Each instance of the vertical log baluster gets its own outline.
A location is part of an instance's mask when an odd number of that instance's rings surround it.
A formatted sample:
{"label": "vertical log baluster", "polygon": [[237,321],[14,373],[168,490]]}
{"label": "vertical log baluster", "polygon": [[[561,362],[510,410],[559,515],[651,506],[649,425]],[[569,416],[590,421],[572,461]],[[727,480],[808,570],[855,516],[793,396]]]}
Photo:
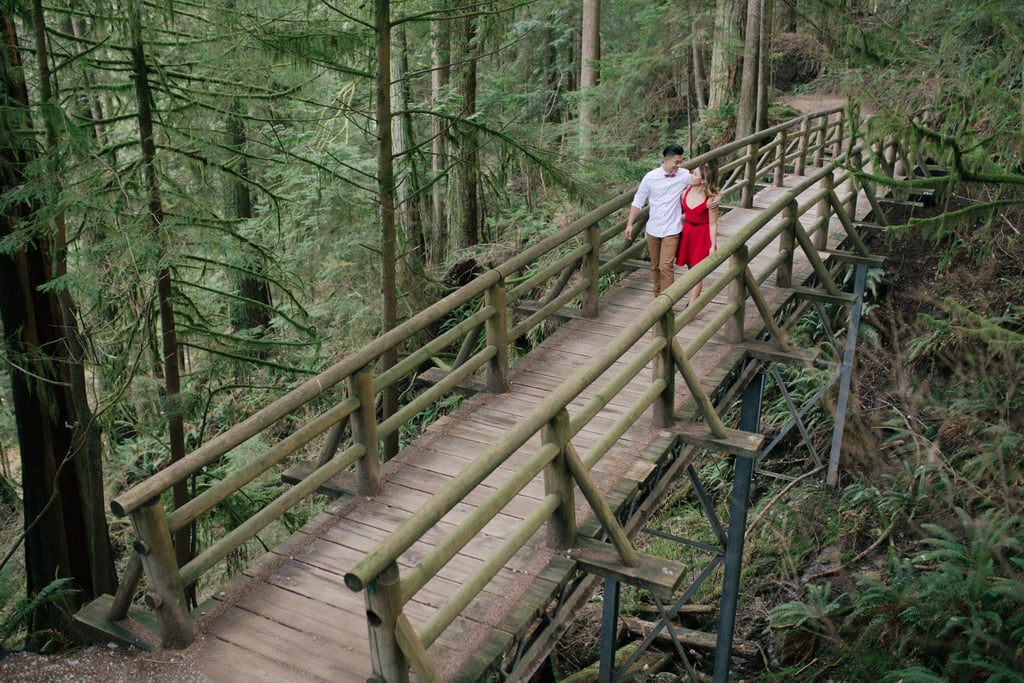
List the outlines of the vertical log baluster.
{"label": "vertical log baluster", "polygon": [[795,231],[797,222],[798,204],[795,199],[788,203],[784,211],[784,220],[785,226],[779,237],[779,250],[786,255],[784,259],[776,271],[776,286],[783,288],[792,287],[793,278],[794,251],[796,244]]}
{"label": "vertical log baluster", "polygon": [[401,614],[401,587],[398,567],[393,562],[371,583],[366,587],[367,618],[373,674],[373,680],[390,683],[409,683],[409,662],[399,645],[397,630],[398,619]]}
{"label": "vertical log baluster", "polygon": [[794,172],[798,176],[803,176],[805,172],[806,159],[808,151],[811,133],[811,123],[810,118],[805,118],[801,126],[799,149]]}
{"label": "vertical log baluster", "polygon": [[548,535],[550,545],[560,550],[564,550],[575,545],[577,532],[574,493],[574,482],[567,461],[566,451],[569,440],[569,413],[563,408],[542,429],[542,442],[554,444],[559,452],[544,469],[545,492],[549,495],[554,494],[560,498],[559,507],[551,519]]}
{"label": "vertical log baluster", "polygon": [[507,292],[503,278],[486,290],[486,303],[495,309],[494,315],[487,319],[486,328],[486,343],[496,348],[496,355],[489,360],[487,376],[487,388],[490,393],[506,393],[510,388],[508,373],[509,344],[508,327]]}
{"label": "vertical log baluster", "polygon": [[653,404],[653,422],[656,427],[669,427],[674,420],[675,382],[675,364],[672,354],[672,343],[675,333],[675,317],[673,311],[670,307],[666,314],[662,316],[652,330],[654,334],[664,340],[664,345],[660,352],[654,357],[652,365],[653,380],[664,380],[665,385],[658,397]]}
{"label": "vertical log baluster", "polygon": [[596,223],[589,227],[586,233],[587,240],[591,248],[588,254],[584,257],[581,274],[586,280],[589,286],[582,294],[581,310],[584,317],[595,318],[599,313],[599,293],[598,289],[602,232]]}
{"label": "vertical log baluster", "polygon": [[377,429],[372,370],[365,366],[347,379],[350,395],[359,398],[360,408],[353,414],[352,424],[353,442],[364,445],[365,453],[359,460],[357,466],[357,493],[362,496],[369,496],[377,494],[382,486],[381,462]]}
{"label": "vertical log baluster", "polygon": [[745,244],[739,246],[730,258],[730,268],[735,268],[739,274],[730,285],[730,297],[735,305],[735,312],[732,316],[732,323],[726,330],[726,340],[731,343],[741,343],[744,339],[744,327],[746,312],[747,291],[743,273],[746,271],[749,260],[748,253],[748,248]]}
{"label": "vertical log baluster", "polygon": [[160,498],[155,497],[130,514],[137,539],[132,545],[139,555],[146,575],[148,591],[145,601],[154,611],[157,617],[163,648],[182,649],[192,643],[195,637],[194,629],[189,617],[186,600],[164,508]]}

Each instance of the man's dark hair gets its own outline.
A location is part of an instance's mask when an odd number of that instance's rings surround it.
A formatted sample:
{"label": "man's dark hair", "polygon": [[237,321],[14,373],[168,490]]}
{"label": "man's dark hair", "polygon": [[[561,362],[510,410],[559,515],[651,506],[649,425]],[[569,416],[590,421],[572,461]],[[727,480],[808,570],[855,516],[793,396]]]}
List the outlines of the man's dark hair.
{"label": "man's dark hair", "polygon": [[663,157],[676,156],[685,156],[685,151],[681,146],[677,144],[671,144],[666,146],[663,152]]}

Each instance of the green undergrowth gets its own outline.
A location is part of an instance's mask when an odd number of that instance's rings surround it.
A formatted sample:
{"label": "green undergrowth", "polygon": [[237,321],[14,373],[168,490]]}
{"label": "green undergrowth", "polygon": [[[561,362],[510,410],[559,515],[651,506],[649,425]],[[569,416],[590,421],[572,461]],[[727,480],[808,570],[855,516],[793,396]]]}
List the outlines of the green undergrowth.
{"label": "green undergrowth", "polygon": [[[759,662],[733,660],[733,681],[1024,682],[1024,457],[1024,396],[1020,391],[1024,373],[1024,243],[1016,230],[1022,211],[1008,211],[1000,229],[972,233],[970,225],[929,232],[924,221],[917,230],[895,229],[873,247],[889,257],[885,268],[869,276],[869,303],[863,320],[837,487],[825,486],[823,470],[796,429],[775,450],[758,465],[750,497],[735,638],[756,641],[764,654]],[[651,523],[653,529],[708,542],[710,528],[688,483],[682,483]],[[702,480],[725,527],[732,481],[732,459],[705,453],[698,458]],[[834,389],[809,410],[803,420],[815,449],[827,459],[834,423]],[[762,432],[772,436],[791,415],[772,377],[766,382]],[[716,631],[721,571],[692,600],[713,608],[701,618],[688,617],[688,626]],[[779,372],[797,406],[822,386],[824,372]],[[693,553],[665,539],[640,536],[644,550],[685,562]],[[820,321],[808,318],[794,330],[803,345],[821,343]],[[644,596],[637,595],[622,607],[639,615],[646,609]]]}

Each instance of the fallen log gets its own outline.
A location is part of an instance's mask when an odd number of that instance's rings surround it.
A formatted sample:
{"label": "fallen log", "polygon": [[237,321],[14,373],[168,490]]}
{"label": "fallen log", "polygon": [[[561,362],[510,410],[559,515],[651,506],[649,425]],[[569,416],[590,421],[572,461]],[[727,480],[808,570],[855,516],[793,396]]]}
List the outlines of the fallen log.
{"label": "fallen log", "polygon": [[[629,680],[633,676],[642,675],[646,677],[665,670],[673,661],[675,655],[659,653],[646,653],[626,671],[618,673],[617,680]],[[599,680],[600,672],[600,663],[599,661],[563,679],[561,683],[595,683]],[[639,646],[639,642],[632,642],[617,650],[614,659],[614,666],[617,670],[625,661],[631,657]]]}
{"label": "fallen log", "polygon": [[[677,626],[673,626],[672,630],[680,644],[700,650],[715,651],[717,644],[717,635]],[[656,623],[643,620],[634,617],[620,616],[620,620],[625,626],[631,636],[643,639],[657,627]],[[756,659],[761,653],[757,642],[738,639],[734,639],[732,645],[732,654],[745,659]],[[671,637],[666,629],[662,628],[655,637],[655,643],[664,644],[671,644]]]}

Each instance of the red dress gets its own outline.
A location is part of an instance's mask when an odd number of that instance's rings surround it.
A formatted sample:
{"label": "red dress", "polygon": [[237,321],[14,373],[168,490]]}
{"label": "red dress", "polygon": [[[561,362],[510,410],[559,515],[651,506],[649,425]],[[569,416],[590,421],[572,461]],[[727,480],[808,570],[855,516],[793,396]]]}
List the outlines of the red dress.
{"label": "red dress", "polygon": [[706,196],[703,202],[695,207],[689,207],[685,201],[691,188],[687,188],[684,192],[681,199],[683,215],[683,227],[676,260],[677,265],[693,267],[710,254],[711,244],[709,221],[709,213]]}

